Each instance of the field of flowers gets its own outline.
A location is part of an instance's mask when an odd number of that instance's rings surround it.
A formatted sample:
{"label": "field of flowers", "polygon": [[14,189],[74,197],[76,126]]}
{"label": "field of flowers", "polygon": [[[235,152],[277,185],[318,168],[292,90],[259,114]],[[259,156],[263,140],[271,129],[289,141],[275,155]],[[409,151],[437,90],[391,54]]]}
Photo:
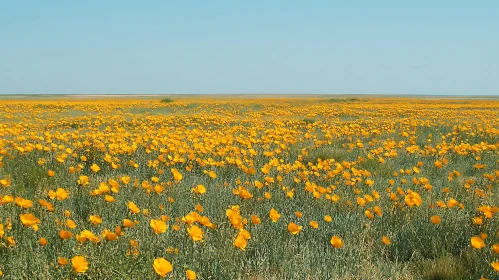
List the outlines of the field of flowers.
{"label": "field of flowers", "polygon": [[206,97],[201,99],[178,99],[30,100],[6,100],[0,102],[0,274],[6,279],[254,279],[498,279],[499,272],[499,100],[432,100],[393,98],[241,98],[229,100]]}

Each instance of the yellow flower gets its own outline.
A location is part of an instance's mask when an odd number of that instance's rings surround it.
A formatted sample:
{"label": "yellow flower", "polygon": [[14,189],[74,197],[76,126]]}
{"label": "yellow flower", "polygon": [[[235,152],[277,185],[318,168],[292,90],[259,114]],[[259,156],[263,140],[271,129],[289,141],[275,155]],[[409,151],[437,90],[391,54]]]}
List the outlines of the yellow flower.
{"label": "yellow flower", "polygon": [[22,214],[21,213],[20,218],[21,221],[24,226],[31,227],[36,231],[38,230],[38,225],[40,222],[41,221],[32,214]]}
{"label": "yellow flower", "polygon": [[63,266],[68,264],[69,262],[70,261],[66,258],[62,257],[58,257],[57,261],[59,265],[62,265]]}
{"label": "yellow flower", "polygon": [[101,170],[101,169],[98,165],[94,163],[95,164],[92,164],[90,168],[93,172],[97,172]]}
{"label": "yellow flower", "polygon": [[67,219],[66,222],[66,226],[72,229],[76,228],[77,226],[75,222],[73,220]]}
{"label": "yellow flower", "polygon": [[344,246],[344,242],[343,241],[340,237],[336,236],[333,236],[330,241],[331,245],[336,248],[340,248]]}
{"label": "yellow flower", "polygon": [[390,239],[386,236],[383,236],[382,239],[382,243],[386,245],[390,245],[391,243]]}
{"label": "yellow flower", "polygon": [[492,247],[492,251],[496,254],[499,254],[499,243],[496,243],[498,244],[494,244]]}
{"label": "yellow flower", "polygon": [[314,229],[316,229],[320,226],[319,225],[316,221],[311,220],[313,221],[310,221],[309,225]]}
{"label": "yellow flower", "polygon": [[186,278],[189,280],[195,280],[196,278],[196,273],[194,271],[190,270],[186,270]]}
{"label": "yellow flower", "polygon": [[298,226],[297,224],[293,223],[289,223],[288,226],[288,231],[294,235],[298,234],[302,229],[302,226]]}
{"label": "yellow flower", "polygon": [[163,258],[157,258],[154,260],[153,267],[156,273],[160,276],[164,278],[169,273],[173,270],[172,264],[167,260]]}
{"label": "yellow flower", "polygon": [[47,240],[43,237],[41,237],[40,236],[39,241],[40,246],[45,246],[49,244]]}
{"label": "yellow flower", "polygon": [[93,225],[97,225],[101,223],[102,223],[102,218],[98,215],[90,215],[89,220]]}
{"label": "yellow flower", "polygon": [[161,220],[157,220],[153,219],[150,221],[150,225],[153,230],[155,234],[160,234],[166,232],[167,228],[167,224],[163,221]]}
{"label": "yellow flower", "polygon": [[128,219],[124,219],[123,222],[123,226],[126,228],[130,228],[135,226],[134,222]]}
{"label": "yellow flower", "polygon": [[127,206],[130,212],[134,213],[132,214],[136,214],[140,213],[140,208],[138,208],[138,206],[134,203],[130,201],[128,201]]}
{"label": "yellow flower", "polygon": [[408,190],[407,194],[405,197],[405,203],[410,207],[416,206],[420,206],[422,202],[422,200],[419,194],[413,191],[409,190]]}
{"label": "yellow flower", "polygon": [[182,175],[178,170],[173,168],[172,170],[171,168],[171,172],[175,181],[177,181],[177,182],[182,180],[183,176]]}
{"label": "yellow flower", "polygon": [[251,220],[252,224],[256,225],[261,223],[261,219],[256,215],[251,215]]}
{"label": "yellow flower", "polygon": [[206,189],[205,186],[204,186],[200,184],[201,185],[198,185],[194,188],[192,188],[192,192],[194,192],[196,194],[202,194],[206,193]]}
{"label": "yellow flower", "polygon": [[233,243],[234,246],[244,251],[247,245],[247,240],[249,239],[244,233],[240,232],[236,237],[236,238]]}
{"label": "yellow flower", "polygon": [[483,239],[477,236],[473,236],[471,239],[471,245],[473,248],[480,249],[484,247],[485,247],[485,243],[484,243]]}
{"label": "yellow flower", "polygon": [[332,222],[332,217],[328,215],[327,215],[325,216],[324,217],[324,221],[328,223]]}
{"label": "yellow flower", "polygon": [[202,241],[203,239],[203,231],[199,227],[194,225],[188,228],[187,229],[188,233],[192,240],[197,241]]}
{"label": "yellow flower", "polygon": [[279,220],[281,215],[278,212],[278,211],[273,208],[270,211],[270,215],[269,213],[270,218],[274,223],[278,221]]}
{"label": "yellow flower", "polygon": [[82,243],[88,241],[88,240],[94,242],[94,243],[99,242],[99,238],[94,234],[91,231],[87,230],[83,230],[81,233],[76,235],[76,239],[80,242]]}
{"label": "yellow flower", "polygon": [[88,263],[85,257],[81,256],[76,256],[71,259],[71,261],[72,265],[75,272],[80,273],[85,273],[88,269]]}
{"label": "yellow flower", "polygon": [[435,215],[430,218],[430,219],[432,223],[436,225],[436,224],[440,224],[441,223],[441,219],[440,216]]}
{"label": "yellow flower", "polygon": [[68,231],[62,230],[60,230],[59,233],[60,238],[64,240],[71,238],[73,235],[74,234]]}
{"label": "yellow flower", "polygon": [[495,261],[491,263],[492,268],[496,271],[499,272],[499,262]]}

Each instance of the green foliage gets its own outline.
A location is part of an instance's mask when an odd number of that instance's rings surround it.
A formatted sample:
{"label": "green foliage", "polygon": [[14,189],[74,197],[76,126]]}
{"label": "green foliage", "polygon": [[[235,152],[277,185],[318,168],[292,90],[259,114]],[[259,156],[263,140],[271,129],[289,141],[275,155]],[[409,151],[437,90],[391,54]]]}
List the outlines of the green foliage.
{"label": "green foliage", "polygon": [[164,98],[160,100],[161,102],[166,103],[170,103],[175,101],[171,98]]}

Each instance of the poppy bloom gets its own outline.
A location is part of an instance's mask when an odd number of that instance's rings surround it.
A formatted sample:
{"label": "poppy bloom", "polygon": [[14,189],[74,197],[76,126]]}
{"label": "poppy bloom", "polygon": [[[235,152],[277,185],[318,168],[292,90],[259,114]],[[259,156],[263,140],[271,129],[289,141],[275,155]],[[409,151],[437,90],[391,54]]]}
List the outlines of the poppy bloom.
{"label": "poppy bloom", "polygon": [[128,219],[124,219],[123,222],[123,226],[126,228],[134,227],[135,225],[136,224],[132,221]]}
{"label": "poppy bloom", "polygon": [[40,236],[39,241],[40,246],[44,246],[48,245],[48,241],[43,237],[41,237]]}
{"label": "poppy bloom", "polygon": [[66,226],[72,229],[76,228],[77,226],[75,222],[73,220],[67,219],[66,222]]}
{"label": "poppy bloom", "polygon": [[251,218],[252,224],[256,225],[261,223],[261,219],[256,215],[251,215]]}
{"label": "poppy bloom", "polygon": [[344,242],[343,241],[340,237],[336,236],[333,236],[330,241],[331,245],[336,248],[340,248],[344,246]]}
{"label": "poppy bloom", "polygon": [[195,280],[196,278],[196,273],[194,271],[190,270],[186,270],[186,278],[189,280]]}
{"label": "poppy bloom", "polygon": [[330,223],[332,221],[332,217],[328,215],[324,216],[324,221],[328,223]]}
{"label": "poppy bloom", "polygon": [[319,226],[319,224],[315,221],[310,221],[309,225],[314,229],[317,229]]}
{"label": "poppy bloom", "polygon": [[101,223],[102,223],[102,218],[98,215],[90,215],[89,220],[93,225],[97,225]]}
{"label": "poppy bloom", "polygon": [[59,257],[57,260],[58,264],[61,265],[66,265],[70,262],[69,261],[68,259],[63,257]]}
{"label": "poppy bloom", "polygon": [[31,227],[36,231],[38,230],[38,225],[40,222],[41,221],[32,214],[22,214],[21,213],[20,218],[21,221],[24,226]]}
{"label": "poppy bloom", "polygon": [[385,245],[390,245],[391,243],[390,239],[386,236],[383,236],[382,239],[382,243]]}
{"label": "poppy bloom", "polygon": [[73,235],[74,234],[68,231],[62,230],[60,230],[59,233],[60,238],[64,240],[71,238]]}
{"label": "poppy bloom", "polygon": [[76,256],[71,259],[71,261],[72,265],[75,272],[80,273],[85,273],[88,269],[88,263],[85,257],[81,256]]}
{"label": "poppy bloom", "polygon": [[289,223],[288,226],[288,231],[294,235],[298,234],[302,229],[302,226],[298,226],[297,224],[293,223]]}
{"label": "poppy bloom", "polygon": [[161,220],[157,220],[153,219],[150,221],[150,225],[153,230],[155,234],[158,234],[166,232],[167,228],[167,224],[163,221]]}
{"label": "poppy bloom", "polygon": [[140,208],[138,208],[138,206],[134,203],[130,201],[128,201],[127,206],[130,212],[134,213],[132,214],[136,214],[140,213]]}
{"label": "poppy bloom", "polygon": [[273,208],[270,211],[270,215],[269,213],[270,218],[274,223],[278,221],[279,220],[281,215],[278,212],[278,211]]}
{"label": "poppy bloom", "polygon": [[477,236],[473,236],[471,239],[471,245],[473,248],[480,249],[486,246],[482,238]]}
{"label": "poppy bloom", "polygon": [[498,244],[494,244],[492,247],[492,251],[496,254],[499,254],[499,242]]}
{"label": "poppy bloom", "polygon": [[194,188],[191,189],[192,192],[196,194],[202,194],[206,193],[206,189],[205,186],[204,186],[200,184],[201,185],[198,185]]}
{"label": "poppy bloom", "polygon": [[163,258],[157,258],[154,260],[153,267],[156,273],[160,276],[164,278],[169,273],[173,270],[172,264],[167,260]]}
{"label": "poppy bloom", "polygon": [[492,268],[496,271],[499,272],[499,262],[498,262],[495,261],[491,263]]}
{"label": "poppy bloom", "polygon": [[90,168],[93,172],[97,172],[101,170],[99,166],[98,165],[94,163],[95,164],[92,164]]}
{"label": "poppy bloom", "polygon": [[203,239],[203,233],[202,229],[195,225],[187,229],[188,233],[192,240],[197,241],[202,241]]}
{"label": "poppy bloom", "polygon": [[247,245],[247,241],[250,237],[248,232],[244,230],[240,232],[239,232],[235,239],[233,243],[234,246],[244,251]]}
{"label": "poppy bloom", "polygon": [[436,215],[435,215],[430,218],[430,219],[432,223],[436,225],[436,224],[440,224],[441,222],[441,217]]}

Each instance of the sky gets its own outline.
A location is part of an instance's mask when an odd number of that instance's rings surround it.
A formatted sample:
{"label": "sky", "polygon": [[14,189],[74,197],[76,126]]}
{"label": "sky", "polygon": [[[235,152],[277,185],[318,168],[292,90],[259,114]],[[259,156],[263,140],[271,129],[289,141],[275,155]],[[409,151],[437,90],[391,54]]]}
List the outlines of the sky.
{"label": "sky", "polygon": [[219,1],[215,0],[141,1],[114,0],[56,1],[0,0],[0,94],[165,94],[171,93],[216,94],[262,93],[365,94],[493,95],[499,95],[499,0],[466,1],[428,0],[409,1],[397,0],[302,1],[284,0]]}

